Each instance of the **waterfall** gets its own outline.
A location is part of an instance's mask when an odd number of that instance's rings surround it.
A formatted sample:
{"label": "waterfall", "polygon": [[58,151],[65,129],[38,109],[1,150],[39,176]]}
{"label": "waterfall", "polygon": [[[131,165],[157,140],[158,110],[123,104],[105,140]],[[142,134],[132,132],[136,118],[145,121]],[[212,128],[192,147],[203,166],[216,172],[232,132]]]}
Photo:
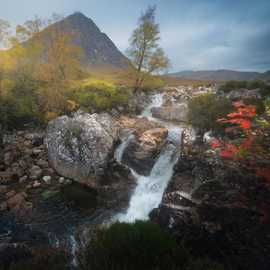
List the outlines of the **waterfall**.
{"label": "waterfall", "polygon": [[126,213],[120,214],[118,215],[117,219],[122,222],[133,222],[136,220],[147,220],[151,210],[157,207],[161,201],[164,192],[170,179],[171,179],[173,171],[173,167],[177,161],[176,148],[173,144],[167,144],[160,155],[151,172],[150,176],[145,177],[137,174],[133,171],[133,175],[137,178],[138,184],[131,198],[129,206]]}
{"label": "waterfall", "polygon": [[154,107],[158,107],[162,106],[163,102],[163,99],[164,93],[157,93],[152,96],[150,104],[149,104],[141,114],[140,117],[145,117],[149,119],[150,120],[154,120],[156,119],[152,117],[151,109]]}
{"label": "waterfall", "polygon": [[116,149],[114,155],[115,160],[119,162],[120,163],[121,163],[123,154],[125,149],[129,143],[132,138],[134,138],[134,135],[133,134],[129,134],[129,135],[124,138],[123,138],[121,143]]}
{"label": "waterfall", "polygon": [[[169,122],[163,121],[152,117],[151,109],[154,107],[162,106],[163,102],[163,93],[159,93],[152,96],[152,100],[148,107],[143,111],[140,117],[146,117],[150,120],[155,121],[165,126],[168,130],[168,136],[167,141],[151,171],[150,176],[142,176],[138,174],[130,168],[133,175],[137,181],[137,185],[131,197],[128,209],[123,213],[118,214],[114,219],[123,222],[133,222],[136,220],[147,220],[151,211],[159,205],[162,199],[163,194],[173,174],[173,168],[178,159],[177,151],[181,138],[182,127]],[[129,142],[133,137],[133,135],[129,135],[122,139],[122,142],[115,151],[115,157],[117,161],[121,163],[123,153]]]}

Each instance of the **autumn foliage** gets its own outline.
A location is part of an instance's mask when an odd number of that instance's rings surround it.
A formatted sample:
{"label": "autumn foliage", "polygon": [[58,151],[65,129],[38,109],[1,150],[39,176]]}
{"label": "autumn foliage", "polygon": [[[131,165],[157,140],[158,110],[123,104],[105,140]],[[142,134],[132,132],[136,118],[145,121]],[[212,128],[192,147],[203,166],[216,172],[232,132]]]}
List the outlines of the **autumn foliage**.
{"label": "autumn foliage", "polygon": [[238,101],[233,103],[235,110],[234,112],[230,113],[224,118],[218,120],[219,123],[227,124],[225,131],[228,135],[233,133],[241,138],[233,141],[213,139],[211,142],[212,149],[219,149],[219,156],[225,159],[230,159],[236,162],[244,163],[254,170],[256,175],[264,178],[270,182],[270,168],[265,167],[264,165],[260,165],[260,161],[265,158],[265,153],[263,148],[259,143],[262,132],[259,126],[253,127],[253,123],[257,115],[255,106],[249,105],[245,105],[242,101]]}

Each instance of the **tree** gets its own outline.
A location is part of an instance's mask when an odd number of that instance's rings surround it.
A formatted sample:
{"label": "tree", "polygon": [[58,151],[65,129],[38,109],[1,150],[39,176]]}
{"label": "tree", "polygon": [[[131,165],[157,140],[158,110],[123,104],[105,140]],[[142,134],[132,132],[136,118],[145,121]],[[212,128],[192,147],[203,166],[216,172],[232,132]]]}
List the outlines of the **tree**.
{"label": "tree", "polygon": [[44,52],[44,59],[40,64],[36,70],[35,75],[38,79],[44,83],[42,88],[40,89],[41,99],[43,102],[43,108],[45,112],[55,112],[57,115],[65,109],[66,103],[63,92],[67,87],[70,81],[79,78],[81,69],[80,60],[82,56],[82,52],[81,48],[72,42],[78,33],[66,31],[56,25],[52,25],[46,29],[43,54]]}
{"label": "tree", "polygon": [[[9,32],[10,25],[7,21],[0,19],[0,47],[1,49],[1,45],[5,46],[8,39],[10,33]],[[0,53],[0,97],[2,93],[2,83],[4,76],[5,67],[6,59],[6,53],[2,51]]]}
{"label": "tree", "polygon": [[194,127],[198,129],[198,134],[200,139],[202,140],[203,136],[206,132],[211,130],[217,132],[222,131],[221,126],[217,121],[220,118],[224,117],[232,110],[232,106],[229,100],[225,98],[215,96],[214,94],[201,94],[203,95],[196,96],[191,99],[188,104],[189,110],[188,117],[189,121]]}
{"label": "tree", "polygon": [[144,12],[140,18],[138,23],[138,27],[134,30],[132,35],[130,39],[130,46],[128,50],[128,54],[130,58],[132,63],[133,69],[135,68],[135,92],[140,88],[141,88],[144,81],[147,76],[157,73],[169,67],[169,61],[165,54],[163,50],[159,47],[158,42],[160,40],[160,36],[159,25],[155,22],[155,18],[156,6],[150,7]]}
{"label": "tree", "polygon": [[[68,106],[66,98],[66,91],[70,86],[71,81],[78,78],[80,74],[80,67],[81,49],[73,43],[75,34],[68,31],[69,27],[61,27],[53,22],[60,21],[60,16],[54,14],[52,19],[44,20],[36,16],[34,19],[26,21],[25,23],[16,27],[16,35],[9,38],[9,49],[4,51],[0,51],[0,90],[2,95],[1,106],[1,115],[0,120],[7,126],[16,121],[20,123],[41,120],[48,119],[63,113]],[[0,33],[8,32],[3,30]],[[51,117],[46,116],[51,114]],[[0,29],[7,29],[3,27]]]}
{"label": "tree", "polygon": [[8,22],[4,20],[0,19],[0,45],[3,41],[4,43],[9,35],[9,30],[10,26],[9,22]]}

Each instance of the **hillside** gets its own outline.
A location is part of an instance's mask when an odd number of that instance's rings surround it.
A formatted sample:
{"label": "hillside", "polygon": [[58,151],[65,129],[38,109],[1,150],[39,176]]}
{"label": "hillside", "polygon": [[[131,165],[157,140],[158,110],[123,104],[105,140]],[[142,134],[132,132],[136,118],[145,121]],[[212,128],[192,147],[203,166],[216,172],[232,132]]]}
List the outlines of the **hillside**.
{"label": "hillside", "polygon": [[175,73],[168,74],[168,76],[185,79],[196,80],[205,80],[209,81],[214,80],[218,81],[237,80],[253,80],[260,79],[269,81],[270,79],[270,73],[269,71],[264,73],[254,72],[246,72],[230,70],[202,70],[198,71],[183,71]]}
{"label": "hillside", "polygon": [[82,63],[88,66],[103,67],[124,68],[127,64],[127,58],[121,53],[113,42],[106,34],[101,31],[98,27],[92,20],[81,13],[77,12],[54,24],[43,30],[45,36],[48,30],[56,27],[61,29],[61,31],[69,33],[75,33],[73,42],[81,48],[83,52]]}

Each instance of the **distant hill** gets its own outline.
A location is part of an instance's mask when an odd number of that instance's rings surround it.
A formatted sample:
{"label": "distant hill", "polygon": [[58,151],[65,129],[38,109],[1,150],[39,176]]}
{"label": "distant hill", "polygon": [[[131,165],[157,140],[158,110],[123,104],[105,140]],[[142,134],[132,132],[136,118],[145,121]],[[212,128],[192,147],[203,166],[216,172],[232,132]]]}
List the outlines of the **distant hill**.
{"label": "distant hill", "polygon": [[46,33],[50,28],[58,27],[61,31],[75,33],[73,43],[77,45],[82,48],[83,54],[82,62],[88,66],[97,67],[105,66],[103,67],[123,68],[127,66],[128,61],[126,57],[121,53],[113,42],[105,33],[101,32],[97,25],[89,18],[79,12],[77,12],[54,24],[53,24],[43,30],[44,35],[46,38]]}
{"label": "distant hill", "polygon": [[200,71],[183,71],[175,73],[168,74],[168,76],[177,78],[195,80],[221,81],[236,80],[255,80],[259,79],[263,80],[270,81],[270,71],[264,72],[266,73],[252,72],[246,72],[230,70],[202,70]]}

